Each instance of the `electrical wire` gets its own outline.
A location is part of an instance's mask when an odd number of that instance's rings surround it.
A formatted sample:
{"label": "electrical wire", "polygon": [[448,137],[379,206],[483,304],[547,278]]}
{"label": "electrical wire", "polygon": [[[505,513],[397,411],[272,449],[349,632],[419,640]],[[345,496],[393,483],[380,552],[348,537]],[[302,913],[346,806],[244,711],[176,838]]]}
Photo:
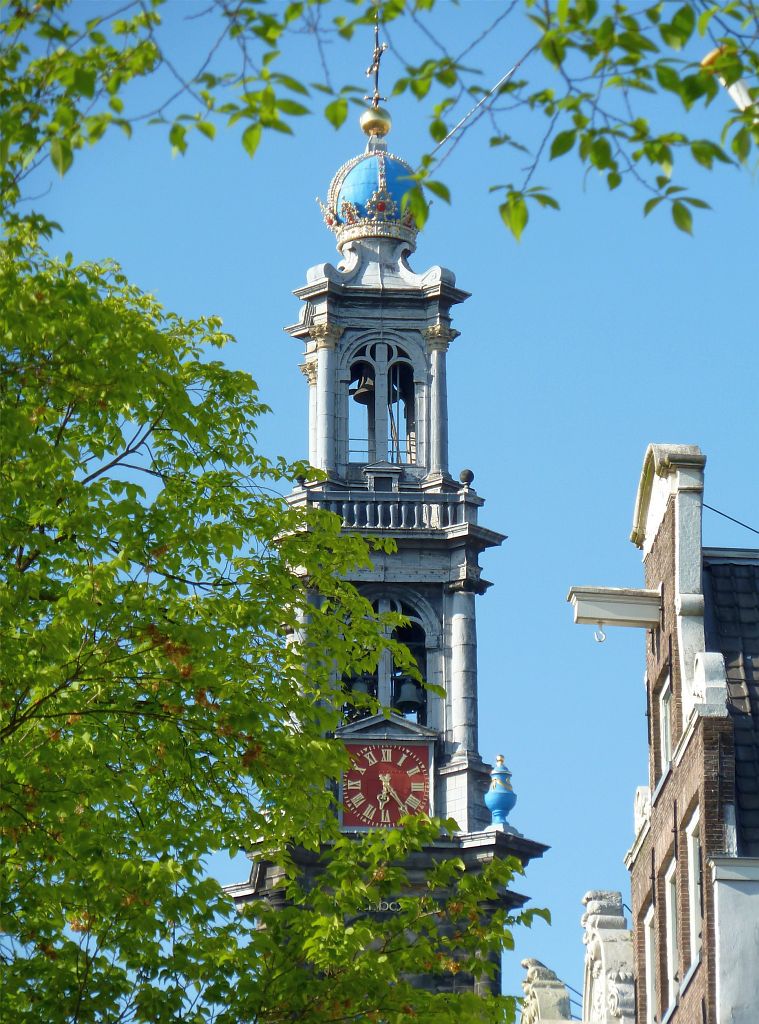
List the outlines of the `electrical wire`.
{"label": "electrical wire", "polygon": [[759,530],[717,509],[703,502],[704,507],[748,530],[758,535],[759,535]]}

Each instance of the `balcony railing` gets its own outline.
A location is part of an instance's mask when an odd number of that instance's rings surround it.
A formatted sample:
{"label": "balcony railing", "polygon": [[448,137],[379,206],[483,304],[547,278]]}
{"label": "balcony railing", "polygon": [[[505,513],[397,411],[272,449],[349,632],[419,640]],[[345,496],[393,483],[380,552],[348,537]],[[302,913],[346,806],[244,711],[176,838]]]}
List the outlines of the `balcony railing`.
{"label": "balcony railing", "polygon": [[440,494],[408,497],[401,494],[364,494],[359,495],[328,495],[313,501],[314,506],[341,516],[344,528],[367,530],[441,530],[471,522],[476,522],[477,508],[474,502],[459,494]]}

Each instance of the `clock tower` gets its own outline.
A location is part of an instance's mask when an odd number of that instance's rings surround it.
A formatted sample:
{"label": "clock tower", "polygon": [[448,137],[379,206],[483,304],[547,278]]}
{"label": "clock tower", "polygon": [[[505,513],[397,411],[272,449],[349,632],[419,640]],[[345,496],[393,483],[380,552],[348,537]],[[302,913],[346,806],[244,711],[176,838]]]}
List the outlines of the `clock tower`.
{"label": "clock tower", "polygon": [[[338,732],[352,760],[339,785],[338,803],[341,828],[348,833],[395,826],[404,815],[420,813],[457,821],[459,832],[428,852],[430,864],[444,856],[458,857],[473,872],[496,857],[516,856],[524,865],[547,848],[524,837],[505,820],[514,799],[507,770],[500,763],[493,773],[478,751],[476,601],[490,585],[481,575],[480,555],[506,538],[478,522],[483,501],[473,487],[474,474],[466,468],[454,479],[448,463],[447,353],[458,334],[452,324],[452,308],[468,298],[452,272],[437,265],[418,273],[409,263],[417,239],[417,224],[402,202],[414,169],[388,149],[389,115],[375,104],[360,119],[368,139],[365,150],[338,168],[321,207],[327,227],[335,234],[341,261],[311,267],[304,285],[294,292],[302,303],[299,320],[286,331],[303,345],[302,371],[308,386],[309,461],[324,478],[300,483],[288,498],[292,505],[316,507],[339,515],[344,532],[391,537],[395,551],[372,551],[370,568],[356,569],[350,579],[378,612],[399,612],[406,624],[393,634],[407,646],[428,689],[384,651],[375,670],[342,681],[345,688],[374,699],[383,712],[362,714],[352,703]],[[257,863],[248,886],[233,887],[235,898],[244,901],[274,895],[277,881],[268,864]],[[507,891],[502,905],[517,908],[526,898]],[[498,981],[473,983],[498,991]]]}

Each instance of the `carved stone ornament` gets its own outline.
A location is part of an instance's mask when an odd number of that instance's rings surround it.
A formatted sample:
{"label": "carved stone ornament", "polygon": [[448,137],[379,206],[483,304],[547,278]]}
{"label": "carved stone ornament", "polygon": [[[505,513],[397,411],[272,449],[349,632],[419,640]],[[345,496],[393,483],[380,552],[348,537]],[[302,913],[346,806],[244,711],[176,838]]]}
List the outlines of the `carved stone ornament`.
{"label": "carved stone ornament", "polygon": [[581,922],[585,930],[583,940],[586,946],[584,991],[583,996],[583,1020],[593,1024],[635,1024],[635,1003],[632,966],[633,962],[632,932],[628,930],[620,892],[593,889],[582,898],[586,909]]}
{"label": "carved stone ornament", "polygon": [[311,386],[315,385],[317,380],[317,364],[315,360],[311,360],[300,364],[300,368],[308,383]]}
{"label": "carved stone ornament", "polygon": [[569,991],[553,971],[536,959],[529,958],[521,961],[522,967],[526,969],[527,975],[522,984],[524,999],[522,1010],[521,1024],[555,1024],[559,1022],[571,1020]]}
{"label": "carved stone ornament", "polygon": [[634,830],[636,838],[640,834],[641,830],[649,823],[651,815],[651,794],[649,786],[639,786],[636,790],[634,801]]}
{"label": "carved stone ornament", "polygon": [[426,342],[429,351],[440,350],[447,351],[449,344],[461,333],[447,325],[441,323],[437,323],[422,330],[422,334]]}
{"label": "carved stone ornament", "polygon": [[344,330],[343,326],[332,323],[320,323],[309,326],[309,335],[316,344],[317,348],[328,347],[334,347],[337,343],[342,335]]}

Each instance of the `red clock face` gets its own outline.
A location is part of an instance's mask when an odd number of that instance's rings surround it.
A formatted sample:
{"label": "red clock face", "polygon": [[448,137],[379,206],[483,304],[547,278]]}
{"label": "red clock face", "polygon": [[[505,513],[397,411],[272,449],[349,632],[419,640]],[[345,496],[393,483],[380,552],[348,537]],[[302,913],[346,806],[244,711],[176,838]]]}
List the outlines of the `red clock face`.
{"label": "red clock face", "polygon": [[429,813],[429,751],[427,747],[384,742],[386,743],[346,744],[353,763],[343,778],[343,823],[344,827],[394,826],[403,815]]}

